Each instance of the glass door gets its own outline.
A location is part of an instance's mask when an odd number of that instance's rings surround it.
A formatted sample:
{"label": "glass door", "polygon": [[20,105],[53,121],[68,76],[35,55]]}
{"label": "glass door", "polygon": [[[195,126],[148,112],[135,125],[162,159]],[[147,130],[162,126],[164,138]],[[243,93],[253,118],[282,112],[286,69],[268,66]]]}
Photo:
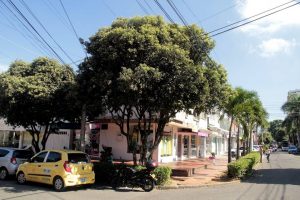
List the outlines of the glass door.
{"label": "glass door", "polygon": [[188,157],[189,155],[189,136],[185,135],[184,137],[183,135],[183,150],[184,148],[183,155],[184,157]]}
{"label": "glass door", "polygon": [[196,157],[197,155],[196,141],[196,137],[197,136],[193,135],[191,137],[191,155],[192,157]]}

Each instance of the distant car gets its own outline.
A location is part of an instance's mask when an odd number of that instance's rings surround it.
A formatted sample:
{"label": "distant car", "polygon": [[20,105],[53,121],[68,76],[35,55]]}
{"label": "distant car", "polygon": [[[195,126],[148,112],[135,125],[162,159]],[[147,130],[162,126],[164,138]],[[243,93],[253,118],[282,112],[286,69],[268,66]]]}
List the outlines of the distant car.
{"label": "distant car", "polygon": [[93,165],[90,160],[87,154],[80,151],[62,150],[46,150],[42,151],[34,156],[27,162],[20,165],[17,174],[17,181],[19,184],[23,184],[27,181],[37,182],[52,185],[56,191],[61,191],[65,189],[65,187],[79,185],[92,185],[95,181],[95,174],[93,170]]}
{"label": "distant car", "polygon": [[252,151],[259,152],[260,148],[260,146],[258,145],[253,145],[253,147]]}
{"label": "distant car", "polygon": [[4,180],[5,179],[10,175],[15,175],[19,165],[25,162],[33,155],[31,151],[13,148],[4,147],[0,147],[0,180]]}
{"label": "distant car", "polygon": [[298,152],[298,148],[295,146],[292,145],[288,147],[288,153],[291,154],[297,154]]}
{"label": "distant car", "polygon": [[282,151],[288,151],[289,147],[287,146],[282,146]]}

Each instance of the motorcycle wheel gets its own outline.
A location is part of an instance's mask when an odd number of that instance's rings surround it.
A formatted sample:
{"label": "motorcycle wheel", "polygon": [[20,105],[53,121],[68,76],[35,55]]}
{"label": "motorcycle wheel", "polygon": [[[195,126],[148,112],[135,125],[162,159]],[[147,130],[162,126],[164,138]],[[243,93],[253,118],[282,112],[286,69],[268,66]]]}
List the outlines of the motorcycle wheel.
{"label": "motorcycle wheel", "polygon": [[148,177],[145,177],[142,181],[142,187],[141,185],[142,189],[146,192],[149,192],[153,190],[154,188],[154,186],[155,184],[153,179]]}

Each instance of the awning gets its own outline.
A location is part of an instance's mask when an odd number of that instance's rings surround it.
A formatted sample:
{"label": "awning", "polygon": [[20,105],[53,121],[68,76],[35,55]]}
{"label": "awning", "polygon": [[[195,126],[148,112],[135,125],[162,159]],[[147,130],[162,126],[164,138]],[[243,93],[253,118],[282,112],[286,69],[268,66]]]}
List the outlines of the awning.
{"label": "awning", "polygon": [[197,132],[198,136],[207,137],[208,137],[208,133],[199,131]]}

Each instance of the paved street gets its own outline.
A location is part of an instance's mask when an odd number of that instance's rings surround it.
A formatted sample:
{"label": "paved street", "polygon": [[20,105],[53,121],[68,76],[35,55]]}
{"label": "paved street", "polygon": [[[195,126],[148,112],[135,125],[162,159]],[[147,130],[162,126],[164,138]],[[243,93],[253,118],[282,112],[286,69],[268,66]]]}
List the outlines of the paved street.
{"label": "paved street", "polygon": [[115,191],[107,187],[95,186],[89,189],[82,189],[78,188],[69,190],[61,193],[53,192],[51,187],[36,185],[30,185],[20,186],[16,184],[14,180],[0,182],[0,199],[13,199],[32,200],[36,199],[40,200],[53,199],[70,199],[74,200],[81,199],[108,199],[112,200],[117,199],[131,199],[135,200],[142,199],[155,199],[159,200],[176,199],[176,200],[183,199],[190,200],[197,199],[220,199],[224,200],[243,199],[257,199],[274,200],[278,199],[283,200],[288,200],[299,199],[300,187],[300,156],[290,155],[285,152],[272,153],[270,163],[266,163],[265,158],[263,164],[259,166],[257,171],[253,177],[241,183],[234,183],[230,184],[206,187],[187,189],[159,190],[155,190],[149,193],[144,192],[138,189],[133,191],[129,190]]}

